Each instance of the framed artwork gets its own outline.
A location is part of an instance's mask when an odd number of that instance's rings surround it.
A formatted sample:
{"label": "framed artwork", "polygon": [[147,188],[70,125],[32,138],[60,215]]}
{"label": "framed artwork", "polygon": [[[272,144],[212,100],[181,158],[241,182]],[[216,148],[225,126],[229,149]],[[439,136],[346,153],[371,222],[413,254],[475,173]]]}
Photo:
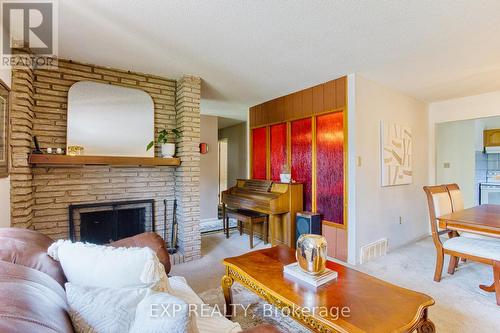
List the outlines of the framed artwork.
{"label": "framed artwork", "polygon": [[7,177],[9,173],[9,126],[9,96],[10,90],[4,82],[0,80],[0,178]]}
{"label": "framed artwork", "polygon": [[413,141],[411,128],[393,123],[381,122],[381,127],[380,131],[381,139],[381,186],[390,186],[411,184],[413,182],[412,163],[412,159]]}

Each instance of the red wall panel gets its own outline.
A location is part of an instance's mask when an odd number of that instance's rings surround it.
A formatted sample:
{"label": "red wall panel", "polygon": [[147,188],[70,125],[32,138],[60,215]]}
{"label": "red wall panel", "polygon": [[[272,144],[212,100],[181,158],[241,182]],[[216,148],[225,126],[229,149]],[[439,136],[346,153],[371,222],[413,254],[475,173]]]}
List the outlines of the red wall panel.
{"label": "red wall panel", "polygon": [[310,211],[312,210],[312,122],[311,118],[305,118],[307,119],[298,120],[291,122],[291,165],[292,177],[295,181],[303,183],[304,193],[304,200],[305,210]]}
{"label": "red wall panel", "polygon": [[280,181],[280,176],[281,170],[283,165],[287,163],[286,149],[287,131],[287,127],[286,123],[270,126],[270,148],[271,154],[270,158],[271,164],[271,179],[275,181]]}
{"label": "red wall panel", "polygon": [[252,130],[252,178],[257,179],[266,179],[266,127],[260,127]]}
{"label": "red wall panel", "polygon": [[343,116],[342,112],[338,112],[317,117],[316,128],[317,178],[316,195],[317,211],[323,215],[323,219],[334,223],[343,224],[344,194],[344,143]]}

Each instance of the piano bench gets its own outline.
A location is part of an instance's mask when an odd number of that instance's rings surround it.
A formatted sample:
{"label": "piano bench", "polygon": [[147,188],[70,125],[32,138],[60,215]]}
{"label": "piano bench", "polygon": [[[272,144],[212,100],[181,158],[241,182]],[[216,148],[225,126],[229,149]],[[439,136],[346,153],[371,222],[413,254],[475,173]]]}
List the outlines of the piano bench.
{"label": "piano bench", "polygon": [[263,223],[263,239],[265,244],[269,243],[268,242],[268,216],[265,214],[249,210],[239,209],[233,210],[227,209],[225,218],[227,219],[225,225],[229,227],[229,218],[235,218],[238,222],[238,229],[241,236],[243,232],[243,227],[242,223],[249,223],[250,226],[249,231],[250,248],[253,249],[253,225],[259,223]]}

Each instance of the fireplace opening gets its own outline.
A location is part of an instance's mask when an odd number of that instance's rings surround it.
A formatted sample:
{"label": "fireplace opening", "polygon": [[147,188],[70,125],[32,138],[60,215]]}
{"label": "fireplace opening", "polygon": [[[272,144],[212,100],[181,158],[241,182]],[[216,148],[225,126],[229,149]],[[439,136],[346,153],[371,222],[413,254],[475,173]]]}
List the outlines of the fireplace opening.
{"label": "fireplace opening", "polygon": [[70,239],[73,241],[79,241],[97,244],[104,244],[124,238],[132,236],[148,231],[154,231],[154,200],[142,200],[136,201],[106,202],[104,203],[71,205],[69,208]]}

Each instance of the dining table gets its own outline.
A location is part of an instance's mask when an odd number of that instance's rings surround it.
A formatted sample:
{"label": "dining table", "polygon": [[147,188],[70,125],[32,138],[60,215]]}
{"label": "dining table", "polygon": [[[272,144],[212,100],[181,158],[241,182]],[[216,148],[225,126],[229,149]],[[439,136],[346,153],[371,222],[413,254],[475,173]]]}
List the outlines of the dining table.
{"label": "dining table", "polygon": [[[459,232],[463,232],[485,236],[500,238],[500,205],[489,204],[485,204],[461,210],[438,217],[439,226],[440,228]],[[496,281],[500,279],[500,262],[493,260],[494,280],[491,285],[480,285],[479,287],[483,290],[489,292],[495,292],[496,287],[497,288],[496,292],[497,304],[500,304],[500,281]]]}

